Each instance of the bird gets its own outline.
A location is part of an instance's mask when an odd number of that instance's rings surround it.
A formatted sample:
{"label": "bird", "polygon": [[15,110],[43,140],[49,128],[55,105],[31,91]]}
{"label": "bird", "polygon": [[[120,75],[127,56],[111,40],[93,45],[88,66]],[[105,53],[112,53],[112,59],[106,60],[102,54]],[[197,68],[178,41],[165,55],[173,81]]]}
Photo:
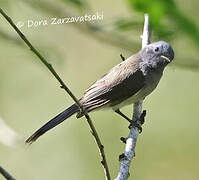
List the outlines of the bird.
{"label": "bird", "polygon": [[[79,100],[79,102],[87,113],[98,110],[105,109],[112,109],[112,110],[125,118],[129,121],[131,120],[120,111],[121,108],[127,105],[132,104],[144,99],[147,96],[156,88],[163,74],[165,68],[174,58],[174,51],[170,44],[164,41],[158,41],[145,46],[145,47],[135,54],[126,59],[111,69],[111,70],[96,81],[84,92],[83,96]],[[78,114],[75,116],[80,119],[84,114],[80,110],[77,104],[73,104],[65,110],[53,118],[45,124],[26,140],[26,143],[32,143],[38,139],[42,135],[62,122],[70,117],[74,114]]]}

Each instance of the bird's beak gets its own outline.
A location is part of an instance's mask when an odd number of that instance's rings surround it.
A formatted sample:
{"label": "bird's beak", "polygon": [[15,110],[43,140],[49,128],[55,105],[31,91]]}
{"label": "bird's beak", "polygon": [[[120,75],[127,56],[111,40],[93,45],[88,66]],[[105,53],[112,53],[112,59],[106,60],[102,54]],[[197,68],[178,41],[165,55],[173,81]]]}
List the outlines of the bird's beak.
{"label": "bird's beak", "polygon": [[160,57],[167,61],[169,63],[172,61],[167,57],[163,55],[160,56]]}
{"label": "bird's beak", "polygon": [[166,62],[170,63],[174,58],[174,52],[172,48],[170,47],[169,47],[166,52],[167,53],[162,54],[164,55],[159,56],[164,59]]}

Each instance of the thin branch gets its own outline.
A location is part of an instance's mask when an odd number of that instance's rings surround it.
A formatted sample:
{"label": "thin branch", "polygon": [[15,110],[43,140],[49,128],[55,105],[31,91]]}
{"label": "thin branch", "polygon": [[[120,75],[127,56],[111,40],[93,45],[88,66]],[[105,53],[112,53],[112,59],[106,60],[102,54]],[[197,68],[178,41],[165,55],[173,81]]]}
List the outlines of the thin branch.
{"label": "thin branch", "polygon": [[125,58],[121,53],[120,56],[123,62],[124,60],[125,62]]}
{"label": "thin branch", "polygon": [[10,180],[14,180],[16,179],[12,177],[5,169],[0,166],[0,172],[3,176],[5,179]]}
{"label": "thin branch", "polygon": [[93,124],[91,119],[88,114],[83,107],[79,102],[77,98],[75,97],[71,91],[66,85],[54,69],[51,64],[49,64],[47,60],[36,50],[30,42],[20,30],[19,30],[10,17],[8,17],[4,11],[0,8],[0,12],[9,23],[15,30],[21,38],[26,44],[30,49],[41,61],[48,69],[59,82],[61,84],[61,88],[63,88],[70,96],[73,99],[80,109],[85,116],[89,125],[92,135],[93,135],[99,149],[100,155],[102,159],[101,163],[102,163],[104,170],[106,179],[109,180],[110,180],[110,175],[107,162],[106,159],[104,150],[104,146],[103,146],[96,130]]}
{"label": "thin branch", "polygon": [[[135,155],[135,149],[138,136],[139,132],[137,127],[132,127],[130,130],[129,136],[124,140],[126,140],[126,144],[125,151],[119,158],[120,163],[120,167],[118,175],[115,180],[125,180],[130,176],[129,172],[130,166],[132,160]],[[142,47],[143,49],[146,45],[150,43],[150,39],[149,22],[149,18],[148,14],[145,14],[145,18],[143,34],[141,37],[142,37]],[[142,106],[143,100],[141,100],[136,103],[134,103],[133,110],[133,121],[135,121],[140,120],[140,119],[142,112]]]}
{"label": "thin branch", "polygon": [[143,49],[146,45],[150,44],[151,34],[150,28],[149,25],[150,27],[149,20],[149,15],[147,14],[144,15],[145,19],[143,33],[142,37],[141,35],[142,41],[142,47]]}

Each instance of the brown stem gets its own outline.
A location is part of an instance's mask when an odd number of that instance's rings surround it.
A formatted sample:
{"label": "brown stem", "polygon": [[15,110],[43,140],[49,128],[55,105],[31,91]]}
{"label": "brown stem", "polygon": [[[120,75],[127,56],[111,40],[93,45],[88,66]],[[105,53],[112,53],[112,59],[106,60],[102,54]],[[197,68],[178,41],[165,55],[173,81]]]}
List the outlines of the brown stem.
{"label": "brown stem", "polygon": [[0,166],[0,172],[3,176],[5,179],[10,180],[14,180],[16,179],[12,177],[5,169]]}

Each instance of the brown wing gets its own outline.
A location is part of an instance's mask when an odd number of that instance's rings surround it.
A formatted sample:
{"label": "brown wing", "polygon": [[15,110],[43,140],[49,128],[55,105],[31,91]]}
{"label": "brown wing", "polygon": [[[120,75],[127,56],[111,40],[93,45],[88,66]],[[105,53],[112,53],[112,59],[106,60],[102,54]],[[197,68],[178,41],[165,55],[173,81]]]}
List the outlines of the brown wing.
{"label": "brown wing", "polygon": [[140,90],[144,85],[144,76],[142,72],[138,69],[135,56],[130,57],[130,58],[114,67],[110,72],[106,74],[100,79],[93,84],[84,94],[84,95],[80,101],[88,112],[89,112],[106,104],[108,104],[111,106],[115,105],[126,99],[127,99]]}

